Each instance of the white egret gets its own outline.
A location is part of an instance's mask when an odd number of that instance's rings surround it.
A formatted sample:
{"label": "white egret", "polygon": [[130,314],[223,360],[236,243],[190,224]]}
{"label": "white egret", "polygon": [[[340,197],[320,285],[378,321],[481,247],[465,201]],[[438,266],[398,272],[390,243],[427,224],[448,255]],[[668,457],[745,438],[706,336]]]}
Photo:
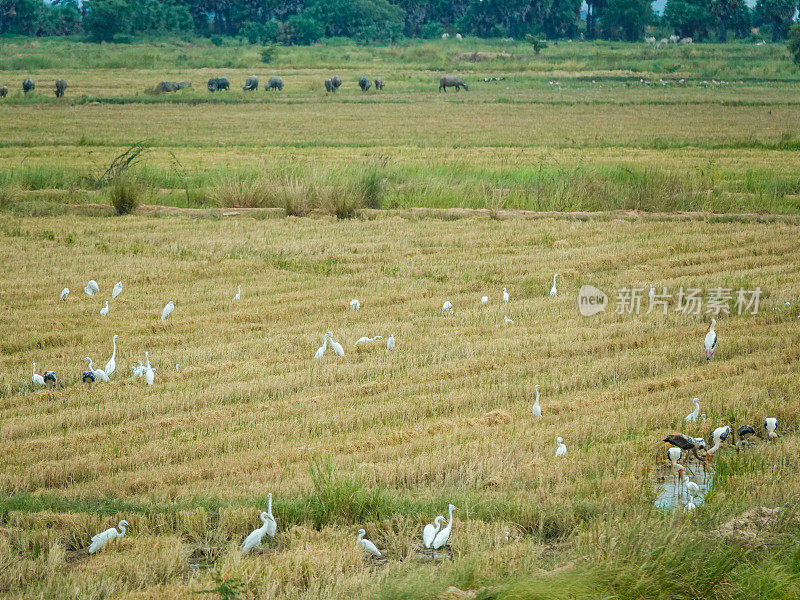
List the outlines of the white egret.
{"label": "white egret", "polygon": [[260,515],[263,525],[260,527],[254,530],[246,537],[241,550],[244,555],[262,543],[263,537],[267,534],[267,530],[270,519],[268,512],[262,512]]}
{"label": "white egret", "polygon": [[99,286],[95,280],[90,280],[85,287],[84,290],[87,295],[92,296],[99,292]]}
{"label": "white egret", "polygon": [[109,379],[106,373],[101,369],[94,369],[93,364],[93,360],[89,357],[85,357],[85,359],[89,364],[89,368],[92,372],[96,380],[98,379],[102,381],[108,382]]}
{"label": "white egret", "polygon": [[685,417],[684,420],[686,422],[696,422],[698,418],[700,411],[700,402],[698,397],[693,399],[694,406],[694,410]]}
{"label": "white egret", "polygon": [[447,526],[439,531],[439,532],[435,537],[432,546],[433,550],[438,550],[447,544],[452,531],[453,523],[453,511],[458,509],[452,504],[448,504],[448,514],[449,520]]}
{"label": "white egret", "polygon": [[234,301],[239,301],[241,298],[241,285],[237,285],[237,292],[233,298]]}
{"label": "white egret", "polygon": [[542,418],[542,413],[540,405],[540,393],[539,391],[540,385],[536,384],[535,387],[535,400],[532,409],[532,413],[535,418]]}
{"label": "white egret", "polygon": [[555,454],[555,456],[562,456],[566,454],[567,452],[567,448],[566,446],[563,442],[563,438],[561,437],[557,437],[557,448]]}
{"label": "white egret", "polygon": [[145,375],[146,381],[148,386],[152,386],[154,382],[154,371],[150,364],[149,357],[149,352],[146,352],[145,355],[146,359],[145,364]]}
{"label": "white egret", "polygon": [[366,533],[364,529],[359,529],[357,538],[358,542],[365,550],[369,554],[374,557],[381,557],[382,555],[375,545],[369,540],[364,538]]}
{"label": "white egret", "polygon": [[764,423],[764,427],[768,435],[768,439],[774,439],[778,437],[777,430],[778,423],[776,418],[765,418]]}
{"label": "white egret", "polygon": [[88,549],[89,554],[94,553],[103,548],[108,541],[115,538],[120,538],[125,536],[127,528],[129,525],[126,520],[121,520],[118,525],[120,532],[119,532],[113,527],[95,535],[91,539],[91,543]]}
{"label": "white egret", "polygon": [[268,495],[268,508],[267,512],[269,519],[267,526],[267,533],[270,537],[274,537],[276,533],[277,529],[277,524],[274,518],[272,511],[272,494],[271,491]]}
{"label": "white egret", "polygon": [[389,351],[393,351],[395,347],[395,341],[394,337],[393,332],[387,340],[387,350]]}
{"label": "white egret", "polygon": [[100,311],[100,315],[104,316],[108,314],[109,312],[109,301],[107,300],[105,301],[105,305]]}
{"label": "white egret", "polygon": [[343,356],[344,352],[343,347],[337,342],[333,338],[332,332],[328,332],[328,337],[329,335],[331,345],[334,351],[337,356]]}
{"label": "white egret", "polygon": [[116,360],[115,362],[117,348],[116,341],[119,335],[115,334],[112,339],[113,349],[112,356],[107,363],[104,369],[106,375],[110,376],[115,372],[116,366]]}
{"label": "white egret", "polygon": [[173,301],[169,301],[165,306],[162,311],[161,318],[162,321],[165,321],[168,316],[172,313],[175,307]]}
{"label": "white egret", "polygon": [[123,286],[122,281],[118,281],[114,286],[112,290],[112,299],[116,299],[122,292],[123,290]]}
{"label": "white egret", "polygon": [[481,304],[484,305],[488,304],[489,299],[488,296],[483,295],[481,299]]}
{"label": "white egret", "polygon": [[176,372],[179,372],[180,368],[180,363],[176,363],[175,368]]}
{"label": "white egret", "polygon": [[324,336],[324,342],[322,346],[318,348],[314,356],[314,359],[322,359],[327,348],[328,340],[329,336],[327,332]]}
{"label": "white egret", "polygon": [[40,375],[35,372],[36,368],[36,364],[34,361],[33,365],[32,376],[32,383],[35,385],[43,386],[45,385],[44,378]]}
{"label": "white egret", "polygon": [[684,479],[684,486],[690,498],[697,496],[699,496],[700,488],[695,482],[692,482],[688,477]]}
{"label": "white egret", "polygon": [[51,388],[55,388],[57,383],[56,372],[49,370],[45,370],[43,378],[45,383],[49,385]]}
{"label": "white egret", "polygon": [[508,303],[510,298],[506,288],[504,287],[502,291],[503,291],[502,298],[504,303]]}
{"label": "white egret", "polygon": [[67,298],[70,292],[69,288],[65,287],[61,292],[60,296],[60,300],[63,301]]}
{"label": "white egret", "polygon": [[712,432],[712,436],[713,446],[706,453],[710,455],[715,453],[720,447],[723,442],[727,440],[731,433],[731,426],[724,426],[722,427],[718,427]]}
{"label": "white egret", "polygon": [[552,286],[550,290],[550,296],[554,298],[557,294],[556,278],[558,277],[558,274],[554,274],[553,278],[553,282]]}
{"label": "white egret", "polygon": [[427,524],[423,530],[423,543],[425,548],[431,548],[434,540],[436,536],[441,529],[441,524],[446,520],[444,516],[437,516],[435,519],[433,524]]}
{"label": "white egret", "polygon": [[360,304],[359,300],[353,298],[350,302],[350,308],[352,311],[356,311],[360,309]]}
{"label": "white egret", "polygon": [[504,322],[507,324],[512,324],[515,322],[507,316],[504,317]]}
{"label": "white egret", "polygon": [[133,378],[142,377],[144,374],[144,366],[142,361],[136,361],[139,363],[131,367]]}
{"label": "white egret", "polygon": [[453,314],[453,307],[452,303],[448,300],[449,301],[445,301],[442,307],[441,313],[445,315],[445,312],[449,311],[449,314]]}
{"label": "white egret", "polygon": [[354,345],[354,346],[358,346],[360,344],[364,344],[383,339],[382,336],[378,336],[372,337],[364,336],[360,338],[359,338]]}
{"label": "white egret", "polygon": [[705,354],[707,361],[711,360],[714,354],[717,342],[717,335],[715,331],[716,320],[713,318],[704,339]]}

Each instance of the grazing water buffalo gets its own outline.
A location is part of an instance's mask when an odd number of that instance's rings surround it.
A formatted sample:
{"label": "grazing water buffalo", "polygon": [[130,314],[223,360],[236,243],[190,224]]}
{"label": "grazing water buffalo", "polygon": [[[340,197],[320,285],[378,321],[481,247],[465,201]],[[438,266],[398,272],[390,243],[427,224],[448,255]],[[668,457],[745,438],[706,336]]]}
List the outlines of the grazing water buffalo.
{"label": "grazing water buffalo", "polygon": [[371,85],[370,80],[365,76],[361,76],[358,82],[359,87],[361,88],[362,92],[366,92],[370,87]]}
{"label": "grazing water buffalo", "polygon": [[376,90],[383,90],[384,88],[384,83],[382,79],[377,77],[374,81],[374,85]]}
{"label": "grazing water buffalo", "polygon": [[245,91],[253,91],[257,90],[259,83],[258,77],[254,76],[249,76],[246,81],[242,88]]}
{"label": "grazing water buffalo", "polygon": [[335,89],[330,78],[328,78],[324,80],[324,85],[327,93],[335,92]]}
{"label": "grazing water buffalo", "polygon": [[446,87],[455,87],[458,92],[462,86],[466,91],[470,91],[467,85],[460,77],[456,76],[449,75],[440,78],[439,87],[439,91],[444,91],[446,94]]}
{"label": "grazing water buffalo", "polygon": [[342,82],[341,78],[337,75],[336,75],[331,78],[331,82],[335,92],[342,84]]}
{"label": "grazing water buffalo", "polygon": [[230,80],[226,77],[221,77],[219,78],[213,78],[209,79],[207,86],[209,91],[212,92],[224,90],[229,90],[230,86]]}
{"label": "grazing water buffalo", "polygon": [[34,81],[30,78],[25,78],[27,79],[24,79],[22,84],[23,90],[23,92],[27,94],[29,92],[35,89],[35,85]]}
{"label": "grazing water buffalo", "polygon": [[55,93],[56,97],[63,97],[66,89],[67,88],[67,84],[66,80],[62,79],[58,79],[55,83]]}
{"label": "grazing water buffalo", "polygon": [[156,92],[161,93],[166,93],[175,92],[183,89],[192,87],[191,83],[182,81],[178,82],[170,81],[161,81],[156,87]]}
{"label": "grazing water buffalo", "polygon": [[4,85],[5,86],[0,87],[0,97],[5,98],[7,95],[8,91],[8,87]]}
{"label": "grazing water buffalo", "polygon": [[281,77],[274,76],[269,79],[265,90],[272,91],[282,91],[283,87],[283,81]]}

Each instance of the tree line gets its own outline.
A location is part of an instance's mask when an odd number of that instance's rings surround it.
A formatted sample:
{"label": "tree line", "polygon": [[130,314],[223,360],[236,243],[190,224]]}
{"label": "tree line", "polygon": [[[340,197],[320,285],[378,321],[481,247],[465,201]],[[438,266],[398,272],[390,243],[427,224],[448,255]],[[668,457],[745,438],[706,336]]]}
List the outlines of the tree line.
{"label": "tree line", "polygon": [[581,14],[581,0],[86,0],[81,3],[77,0],[0,0],[0,33],[32,36],[83,35],[94,41],[131,41],[138,36],[238,36],[252,43],[311,44],[324,38],[345,37],[367,43],[393,43],[405,38],[435,38],[444,34],[519,39],[530,36],[640,41],[649,25],[661,26],[680,36],[701,40],[725,41],[730,37],[748,37],[755,26],[775,41],[786,37],[800,4],[800,0],[759,0],[751,10],[743,0],[667,0],[663,16],[654,15],[649,0],[588,0],[585,15]]}

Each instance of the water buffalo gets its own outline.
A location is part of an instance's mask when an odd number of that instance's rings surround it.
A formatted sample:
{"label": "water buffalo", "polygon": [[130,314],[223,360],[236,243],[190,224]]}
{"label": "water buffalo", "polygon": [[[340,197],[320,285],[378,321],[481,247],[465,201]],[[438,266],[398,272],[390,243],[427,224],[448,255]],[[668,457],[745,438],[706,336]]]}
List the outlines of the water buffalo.
{"label": "water buffalo", "polygon": [[376,90],[383,90],[384,88],[384,83],[382,79],[377,77],[374,81],[374,85]]}
{"label": "water buffalo", "polygon": [[342,84],[342,82],[341,78],[337,75],[336,75],[331,78],[331,82],[335,92]]}
{"label": "water buffalo", "polygon": [[456,76],[449,75],[440,78],[439,87],[439,91],[444,91],[446,94],[446,87],[455,87],[458,92],[462,86],[466,91],[470,91],[467,85],[460,77]]}
{"label": "water buffalo", "polygon": [[27,94],[29,92],[35,89],[35,85],[34,81],[30,78],[25,78],[27,79],[24,79],[22,84],[23,92]]}
{"label": "water buffalo", "polygon": [[0,87],[0,97],[5,98],[7,95],[8,91],[8,87],[4,85],[5,86]]}
{"label": "water buffalo", "polygon": [[178,82],[170,81],[161,81],[156,87],[156,92],[161,93],[166,93],[175,92],[183,89],[192,87],[191,83],[182,81]]}
{"label": "water buffalo", "polygon": [[243,91],[253,91],[257,90],[259,83],[258,77],[254,76],[249,76],[245,83],[242,87]]}
{"label": "water buffalo", "polygon": [[221,77],[219,78],[213,78],[209,79],[207,86],[209,91],[212,92],[224,90],[229,90],[230,86],[230,80],[226,77]]}
{"label": "water buffalo", "polygon": [[67,88],[67,84],[66,80],[62,79],[58,79],[55,83],[55,93],[56,97],[63,97],[66,89]]}
{"label": "water buffalo", "polygon": [[335,88],[333,87],[332,80],[328,78],[324,80],[324,85],[327,93],[335,92]]}
{"label": "water buffalo", "polygon": [[361,88],[362,92],[365,92],[370,88],[371,84],[370,80],[365,76],[361,76],[358,82],[359,87]]}
{"label": "water buffalo", "polygon": [[281,77],[274,76],[269,79],[265,90],[274,91],[282,91],[283,87],[283,81]]}

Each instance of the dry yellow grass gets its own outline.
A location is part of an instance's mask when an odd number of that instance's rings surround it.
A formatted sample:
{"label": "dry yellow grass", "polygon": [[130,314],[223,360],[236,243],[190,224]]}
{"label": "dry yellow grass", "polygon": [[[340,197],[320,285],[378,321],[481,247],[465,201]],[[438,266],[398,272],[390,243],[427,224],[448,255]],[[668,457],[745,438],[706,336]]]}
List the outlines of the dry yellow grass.
{"label": "dry yellow grass", "polygon": [[[212,585],[208,570],[189,568],[201,548],[213,548],[221,574],[245,582],[248,598],[365,598],[415,565],[422,525],[453,502],[459,506],[450,563],[428,569],[442,582],[473,562],[492,574],[536,573],[570,555],[551,541],[592,544],[600,555],[609,531],[630,519],[655,520],[651,470],[664,459],[663,435],[681,430],[707,436],[718,423],[760,425],[765,415],[779,417],[782,437],[739,457],[725,453],[708,519],[721,519],[748,505],[789,505],[798,494],[797,381],[800,253],[795,224],[644,219],[434,219],[387,214],[369,220],[100,217],[0,218],[0,301],[3,313],[0,384],[0,492],[8,498],[0,513],[0,591],[19,598],[181,598]],[[585,282],[609,292],[623,286],[763,288],[761,314],[721,317],[716,360],[707,365],[701,352],[706,316],[663,315],[579,317],[574,296]],[[329,459],[334,479],[354,482],[354,499],[377,489],[382,495],[366,522],[353,522],[352,513],[315,511],[318,494],[308,465]],[[279,536],[263,555],[241,560],[235,550],[257,521],[268,491],[274,493]],[[101,365],[109,358],[113,333],[120,334],[116,376],[90,390],[77,381],[87,355]],[[80,553],[91,535],[120,519],[131,522],[130,534],[90,559]],[[354,541],[360,525],[390,558],[388,565],[370,570]],[[35,360],[39,371],[55,369],[64,385],[54,391],[30,390],[30,366]],[[130,378],[129,365],[149,351],[157,372],[153,388]],[[327,329],[345,347],[345,356],[311,360]],[[381,344],[356,353],[352,345],[359,336],[393,334],[398,344],[393,354]],[[695,396],[701,397],[708,424],[685,428],[682,420]],[[126,287],[104,319],[98,311],[120,278]],[[533,385],[542,384],[543,420],[530,418]],[[570,452],[560,462],[553,459],[556,435],[563,436]],[[81,289],[92,277],[100,283],[101,295],[90,299]],[[562,274],[557,298],[547,296],[553,272]],[[177,307],[165,324],[158,317],[168,299]],[[446,298],[456,306],[451,318],[439,314]],[[509,306],[500,305],[502,286],[512,294]],[[66,303],[57,300],[64,285],[73,291]],[[353,296],[361,300],[361,311],[348,310]],[[492,328],[508,314],[515,324]],[[239,283],[243,300],[231,301]]]}

